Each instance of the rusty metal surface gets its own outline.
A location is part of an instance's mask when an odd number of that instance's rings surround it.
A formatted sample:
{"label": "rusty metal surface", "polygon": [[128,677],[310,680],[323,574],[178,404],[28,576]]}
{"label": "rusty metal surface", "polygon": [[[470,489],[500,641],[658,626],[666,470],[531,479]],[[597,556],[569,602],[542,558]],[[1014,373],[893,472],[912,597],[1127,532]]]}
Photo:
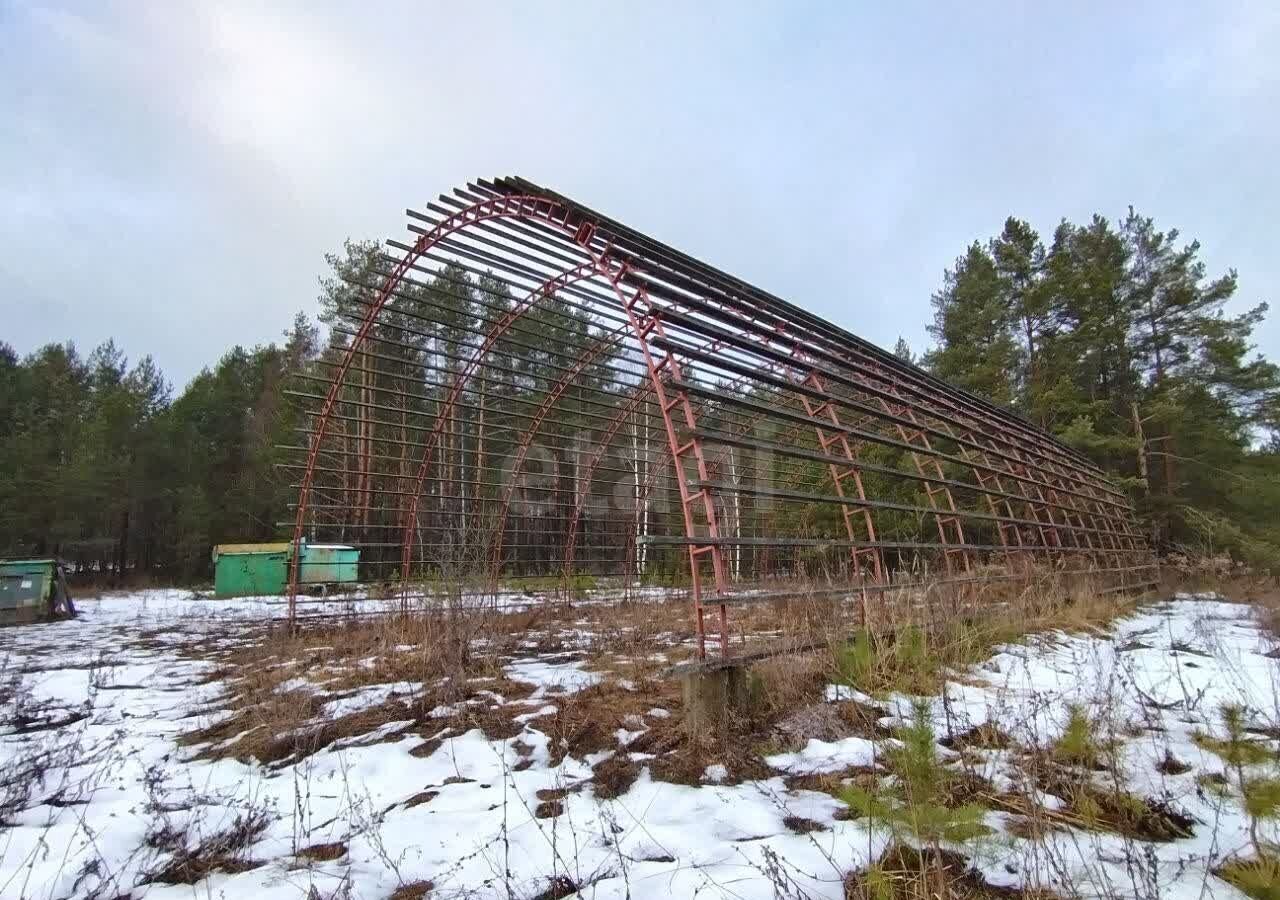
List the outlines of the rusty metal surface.
{"label": "rusty metal surface", "polygon": [[[1010,412],[955,388],[829,322],[535,184],[509,178],[473,183],[409,214],[409,241],[390,240],[375,270],[350,276],[351,301],[338,311],[320,373],[302,374],[291,393],[309,412],[288,468],[296,475],[295,539],[339,541],[359,547],[365,576],[393,584],[405,598],[462,586],[489,594],[608,578],[630,587],[663,585],[688,591],[700,653],[728,654],[731,606],[800,589],[859,595],[917,582],[967,584],[1026,576],[1032,569],[1089,574],[1106,591],[1149,582],[1152,560],[1129,501],[1091,461]],[[299,579],[295,558],[290,575],[291,610]]]}

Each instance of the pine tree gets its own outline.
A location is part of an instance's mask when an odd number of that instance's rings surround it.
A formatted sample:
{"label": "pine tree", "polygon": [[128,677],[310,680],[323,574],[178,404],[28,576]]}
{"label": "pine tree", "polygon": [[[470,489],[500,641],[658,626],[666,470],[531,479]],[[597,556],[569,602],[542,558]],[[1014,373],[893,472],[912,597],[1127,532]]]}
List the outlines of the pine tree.
{"label": "pine tree", "polygon": [[910,364],[915,364],[917,361],[907,341],[901,336],[899,336],[893,350],[895,356],[904,361]]}
{"label": "pine tree", "polygon": [[1019,411],[1093,457],[1123,485],[1130,486],[1159,549],[1186,546],[1197,552],[1228,552],[1262,566],[1280,565],[1280,531],[1261,510],[1280,496],[1276,433],[1280,417],[1280,369],[1254,354],[1250,338],[1266,310],[1265,304],[1233,318],[1222,311],[1237,289],[1235,272],[1209,279],[1196,242],[1180,244],[1177,230],[1163,231],[1131,209],[1117,230],[1101,215],[1080,226],[1062,220],[1047,252],[1028,223],[1012,218],[984,250],[976,241],[945,277],[943,288],[934,298],[935,322],[930,331],[937,343],[924,360],[936,374],[990,398],[1011,402]]}
{"label": "pine tree", "polygon": [[1002,233],[989,243],[989,253],[994,261],[999,281],[1000,301],[1020,343],[1019,356],[1023,364],[1019,374],[1019,387],[1016,395],[1023,407],[1029,406],[1029,399],[1040,383],[1039,357],[1046,331],[1051,321],[1050,294],[1045,288],[1044,275],[1046,253],[1038,233],[1025,221],[1011,217],[1006,220]]}
{"label": "pine tree", "polygon": [[957,259],[954,268],[944,273],[944,287],[932,298],[935,314],[929,332],[939,344],[925,356],[925,365],[942,378],[960,387],[1004,404],[1011,404],[1015,394],[1013,374],[1018,369],[1018,350],[1011,333],[1009,311],[1002,306],[998,272],[990,253],[975,241],[963,256]]}

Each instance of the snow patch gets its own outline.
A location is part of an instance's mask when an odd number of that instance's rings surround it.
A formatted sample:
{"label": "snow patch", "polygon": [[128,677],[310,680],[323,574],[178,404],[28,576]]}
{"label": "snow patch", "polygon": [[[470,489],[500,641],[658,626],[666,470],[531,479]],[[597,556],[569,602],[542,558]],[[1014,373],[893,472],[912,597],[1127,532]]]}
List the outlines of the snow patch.
{"label": "snow patch", "polygon": [[567,694],[578,692],[601,682],[603,677],[598,673],[584,670],[585,663],[581,661],[563,662],[551,662],[543,660],[534,659],[530,660],[520,660],[507,665],[505,670],[508,677],[515,681],[533,685],[537,688],[529,699],[540,699],[549,692]]}
{"label": "snow patch", "polygon": [[765,757],[766,763],[773,768],[793,774],[819,774],[839,771],[852,767],[873,767],[883,752],[875,742],[856,736],[829,742],[812,738],[800,752],[786,753]]}

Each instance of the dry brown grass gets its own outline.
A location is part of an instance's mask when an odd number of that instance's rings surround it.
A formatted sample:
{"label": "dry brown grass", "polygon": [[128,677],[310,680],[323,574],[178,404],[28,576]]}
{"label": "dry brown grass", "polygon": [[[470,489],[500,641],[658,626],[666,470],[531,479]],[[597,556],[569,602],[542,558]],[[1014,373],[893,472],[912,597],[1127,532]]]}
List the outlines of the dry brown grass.
{"label": "dry brown grass", "polygon": [[[532,709],[512,702],[529,696],[533,686],[508,679],[503,667],[512,658],[561,654],[564,661],[580,660],[608,675],[606,682],[574,694],[547,693],[544,702],[556,705],[556,714],[535,720],[550,735],[554,761],[569,753],[579,755],[617,748],[617,729],[638,730],[646,712],[658,706],[673,712],[669,720],[648,719],[649,742],[669,743],[667,732],[678,727],[679,689],[674,680],[655,677],[667,666],[665,658],[651,658],[664,641],[675,641],[671,627],[677,604],[560,605],[506,614],[365,617],[341,620],[292,632],[279,627],[231,648],[208,652],[219,664],[209,678],[227,687],[221,704],[229,713],[210,726],[191,731],[183,740],[206,758],[230,756],[273,764],[298,759],[339,741],[353,741],[391,722],[412,723],[380,738],[388,741],[414,731],[428,739],[412,752],[427,756],[447,738],[477,727],[491,740],[515,737],[524,727],[513,718]],[[325,706],[368,687],[400,683],[415,685],[412,693],[342,717],[325,717]],[[585,632],[600,635],[584,646],[581,637]],[[441,716],[438,707],[452,707],[454,712]]]}
{"label": "dry brown grass", "polygon": [[254,809],[236,817],[231,823],[215,832],[194,837],[185,830],[176,828],[166,823],[152,829],[146,836],[146,845],[164,857],[163,863],[149,872],[145,878],[147,882],[193,885],[217,871],[240,873],[263,865],[248,856],[249,849],[268,827],[269,821],[265,811]]}
{"label": "dry brown grass", "polygon": [[[510,699],[527,695],[532,688],[509,680],[502,673],[500,653],[518,640],[515,631],[488,638],[494,653],[476,654],[471,647],[478,630],[475,621],[405,616],[359,619],[296,631],[275,628],[256,640],[247,640],[217,655],[218,667],[209,679],[224,684],[227,692],[222,705],[231,712],[209,727],[194,730],[183,738],[188,745],[201,745],[200,755],[209,758],[228,756],[270,763],[306,756],[338,740],[358,738],[392,721],[409,721],[431,726],[433,731],[467,725],[468,714],[485,728],[485,712],[464,705],[489,700],[488,690]],[[409,696],[339,717],[324,718],[324,705],[353,695],[365,687],[402,682],[421,686]],[[431,718],[428,713],[438,706],[460,706],[454,717]]]}
{"label": "dry brown grass", "polygon": [[348,853],[347,843],[340,841],[313,844],[304,847],[297,852],[296,857],[302,860],[317,862],[327,862],[339,859]]}
{"label": "dry brown grass", "polygon": [[[1097,595],[1086,581],[1044,574],[1035,580],[974,586],[937,585],[886,592],[862,604],[797,592],[791,598],[733,608],[734,653],[803,638],[819,650],[767,659],[754,665],[750,701],[736,714],[725,739],[691,741],[682,732],[679,686],[666,669],[693,654],[692,619],[687,600],[555,603],[515,612],[440,612],[337,620],[292,632],[278,627],[257,639],[205,651],[220,663],[212,678],[226,685],[229,716],[186,737],[207,757],[232,756],[271,763],[299,758],[338,741],[353,741],[396,720],[413,724],[381,736],[382,740],[417,731],[427,740],[416,752],[429,754],[445,738],[477,727],[492,739],[511,738],[523,730],[513,717],[529,709],[508,702],[527,696],[531,689],[504,676],[504,667],[513,657],[561,654],[607,676],[602,684],[571,695],[546,697],[558,710],[534,723],[551,737],[553,760],[618,748],[617,730],[648,730],[629,750],[659,755],[651,768],[671,779],[693,782],[711,763],[725,764],[734,780],[760,772],[760,751],[796,743],[811,724],[797,720],[821,707],[824,734],[879,736],[879,709],[821,703],[824,683],[837,679],[833,653],[866,618],[888,647],[905,628],[925,631],[933,667],[924,684],[986,658],[996,644],[1042,629],[1094,630],[1131,606],[1119,597]],[[401,682],[416,685],[412,695],[344,716],[326,718],[323,705],[371,686]],[[609,781],[623,781],[630,767],[615,763]],[[672,711],[669,719],[644,718],[654,706]],[[428,713],[444,705],[456,710],[443,718]],[[882,680],[887,686],[908,673],[897,672]]]}
{"label": "dry brown grass", "polygon": [[427,880],[417,880],[400,885],[389,896],[388,900],[420,900],[433,890],[434,884]]}
{"label": "dry brown grass", "polygon": [[[848,683],[868,693],[935,694],[947,680],[962,680],[966,670],[987,660],[999,645],[1018,642],[1029,634],[1055,631],[1099,634],[1115,619],[1128,613],[1151,594],[1132,596],[1101,592],[1095,582],[1083,576],[1064,577],[1045,570],[1026,580],[1002,580],[980,585],[949,585],[944,583],[887,592],[867,606],[868,629],[849,630],[843,625],[825,630],[831,681]],[[853,635],[861,635],[862,647],[849,643]]]}
{"label": "dry brown grass", "polygon": [[947,850],[931,849],[922,850],[901,844],[894,844],[885,851],[872,867],[851,873],[845,880],[845,895],[848,900],[998,900],[1018,900],[1050,900],[1054,895],[1043,891],[1000,887],[989,884],[973,869],[962,855]]}

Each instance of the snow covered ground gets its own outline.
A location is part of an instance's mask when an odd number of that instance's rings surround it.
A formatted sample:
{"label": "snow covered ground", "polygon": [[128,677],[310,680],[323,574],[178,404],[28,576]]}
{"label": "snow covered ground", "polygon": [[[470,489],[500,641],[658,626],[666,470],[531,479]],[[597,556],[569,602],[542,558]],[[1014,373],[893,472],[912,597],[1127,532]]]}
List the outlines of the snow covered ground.
{"label": "snow covered ground", "polygon": [[[0,897],[415,897],[431,886],[431,896],[585,897],[842,897],[844,876],[879,856],[892,836],[866,819],[853,819],[833,794],[800,786],[795,776],[847,777],[879,767],[891,739],[867,733],[811,740],[765,758],[773,774],[733,784],[724,765],[709,765],[701,786],[654,780],[650,754],[626,749],[649,729],[671,724],[679,710],[661,705],[629,717],[614,749],[576,757],[557,753],[542,725],[565,698],[602,680],[579,660],[535,652],[504,663],[507,679],[535,688],[517,700],[493,694],[493,704],[511,704],[518,734],[492,741],[478,728],[433,742],[388,722],[367,740],[339,742],[304,758],[276,765],[202,757],[179,737],[219,719],[224,686],[209,679],[217,664],[192,652],[250,640],[245,624],[281,610],[268,600],[206,601],[179,590],[80,600],[80,620],[0,630]],[[1222,761],[1195,741],[1196,732],[1220,734],[1219,705],[1243,704],[1257,740],[1275,749],[1280,665],[1248,606],[1182,596],[1119,620],[1106,634],[1045,634],[1001,650],[927,702],[939,738],[988,722],[1026,748],[1049,746],[1063,729],[1070,704],[1081,704],[1116,755],[1124,788],[1194,819],[1190,837],[1157,841],[1068,826],[1029,839],[1006,810],[985,814],[994,834],[960,848],[991,884],[1035,884],[1097,896],[1238,896],[1208,871],[1251,843],[1238,800],[1206,788],[1203,776],[1223,771]],[[1023,781],[1018,749],[967,747],[962,755],[995,790],[1016,792]],[[626,792],[604,800],[589,779],[612,754],[645,766]],[[335,715],[409,696],[423,686],[398,681],[342,697]],[[910,717],[913,698],[856,696],[845,686],[830,687],[828,703],[853,699],[882,708],[889,727]],[[208,857],[226,848],[223,868],[206,873],[187,858],[196,849]],[[157,879],[176,868],[200,876],[193,885]],[[1046,810],[1064,801],[1032,787]],[[940,748],[947,762],[962,754]]]}

